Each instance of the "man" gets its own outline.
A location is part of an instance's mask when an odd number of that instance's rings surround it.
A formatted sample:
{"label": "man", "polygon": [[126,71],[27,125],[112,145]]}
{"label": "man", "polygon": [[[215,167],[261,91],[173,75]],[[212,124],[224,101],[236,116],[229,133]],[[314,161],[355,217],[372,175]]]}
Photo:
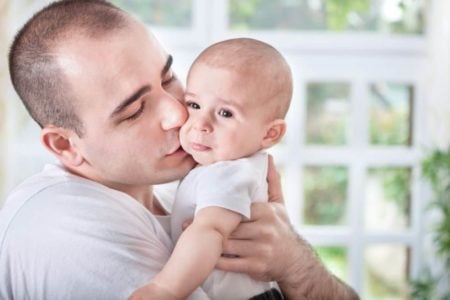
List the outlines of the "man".
{"label": "man", "polygon": [[[98,0],[68,0],[52,4],[35,15],[19,32],[11,48],[9,60],[11,77],[15,88],[34,120],[42,127],[41,140],[44,146],[57,157],[61,164],[48,166],[40,173],[24,182],[11,193],[0,215],[0,299],[124,299],[140,286],[151,280],[168,259],[173,246],[161,223],[166,211],[153,192],[152,186],[182,178],[195,163],[180,147],[177,132],[188,116],[182,102],[183,88],[171,69],[172,59],[142,24],[108,3]],[[258,279],[276,280],[287,299],[316,298],[350,299],[358,298],[351,289],[327,272],[315,256],[308,244],[299,238],[291,228],[282,203],[253,205],[251,222],[241,224],[225,246],[226,253],[236,254],[238,258],[224,257],[217,266],[227,271],[245,272]],[[270,174],[270,199],[282,199],[279,182],[273,169]],[[204,293],[199,289],[192,295],[192,299],[205,299]]]}

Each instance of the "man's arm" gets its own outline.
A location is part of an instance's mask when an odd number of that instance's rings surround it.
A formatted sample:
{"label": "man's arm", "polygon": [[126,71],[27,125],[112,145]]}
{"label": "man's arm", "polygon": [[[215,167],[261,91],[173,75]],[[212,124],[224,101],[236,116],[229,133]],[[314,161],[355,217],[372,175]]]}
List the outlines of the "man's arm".
{"label": "man's arm", "polygon": [[249,222],[241,223],[225,245],[225,252],[240,256],[237,258],[221,257],[217,267],[225,271],[242,272],[246,273],[258,280],[272,280],[277,281],[286,299],[360,299],[353,289],[328,272],[314,252],[311,246],[297,234],[290,224],[283,201],[279,176],[275,169],[272,160],[269,164],[269,203],[253,203],[251,213],[252,218]]}

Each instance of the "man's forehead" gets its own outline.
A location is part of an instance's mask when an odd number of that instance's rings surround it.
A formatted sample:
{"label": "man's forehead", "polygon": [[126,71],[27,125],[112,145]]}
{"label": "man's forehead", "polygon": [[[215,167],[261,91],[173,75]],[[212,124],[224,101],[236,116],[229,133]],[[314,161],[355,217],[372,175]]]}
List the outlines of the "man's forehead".
{"label": "man's forehead", "polygon": [[136,74],[143,70],[158,72],[166,62],[167,54],[153,35],[144,28],[136,26],[130,32],[134,34],[127,34],[123,32],[116,35],[99,39],[94,39],[87,37],[74,38],[69,40],[58,47],[55,52],[59,66],[66,75],[71,76],[81,76],[86,77],[95,76],[99,79],[110,81],[125,80],[120,76],[124,74],[128,76]]}
{"label": "man's forehead", "polygon": [[79,96],[82,107],[90,107],[94,105],[104,106],[105,116],[109,114],[114,106],[144,85],[153,85],[160,81],[161,71],[166,63],[168,56],[156,38],[142,24],[136,23],[118,33],[97,39],[93,39],[85,36],[74,37],[57,48],[57,60],[59,66],[67,77],[74,91]]}

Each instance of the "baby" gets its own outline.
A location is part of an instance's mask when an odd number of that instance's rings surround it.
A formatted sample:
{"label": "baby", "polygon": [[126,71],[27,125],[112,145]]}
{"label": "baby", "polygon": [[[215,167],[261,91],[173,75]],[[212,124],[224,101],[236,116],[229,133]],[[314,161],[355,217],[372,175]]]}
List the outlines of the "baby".
{"label": "baby", "polygon": [[[188,74],[185,102],[190,116],[180,131],[180,142],[185,151],[191,154],[198,164],[180,183],[172,213],[171,234],[176,246],[167,264],[151,283],[138,290],[137,295],[150,299],[185,299],[200,285],[211,299],[247,299],[271,289],[274,283],[258,282],[243,274],[225,272],[213,269],[223,252],[223,244],[241,221],[249,219],[251,202],[268,200],[267,184],[268,154],[262,151],[279,142],[286,130],[285,118],[292,95],[292,78],[289,66],[280,53],[270,45],[254,39],[240,38],[219,42],[207,48],[196,58]],[[183,232],[182,223],[193,218],[193,223]]]}

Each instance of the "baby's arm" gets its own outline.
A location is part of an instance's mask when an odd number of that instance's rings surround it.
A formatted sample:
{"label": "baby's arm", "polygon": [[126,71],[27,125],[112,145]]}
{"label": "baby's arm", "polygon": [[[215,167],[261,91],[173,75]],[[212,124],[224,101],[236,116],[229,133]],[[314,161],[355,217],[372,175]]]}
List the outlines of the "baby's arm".
{"label": "baby's arm", "polygon": [[[196,288],[202,284],[209,274],[214,268],[219,258],[222,253],[223,243],[239,224],[242,219],[241,215],[228,209],[217,207],[207,207],[200,210],[195,217],[193,223],[182,233],[170,258],[162,270],[149,285],[143,287],[134,293],[132,299],[186,299]],[[157,298],[159,293],[161,297]]]}

